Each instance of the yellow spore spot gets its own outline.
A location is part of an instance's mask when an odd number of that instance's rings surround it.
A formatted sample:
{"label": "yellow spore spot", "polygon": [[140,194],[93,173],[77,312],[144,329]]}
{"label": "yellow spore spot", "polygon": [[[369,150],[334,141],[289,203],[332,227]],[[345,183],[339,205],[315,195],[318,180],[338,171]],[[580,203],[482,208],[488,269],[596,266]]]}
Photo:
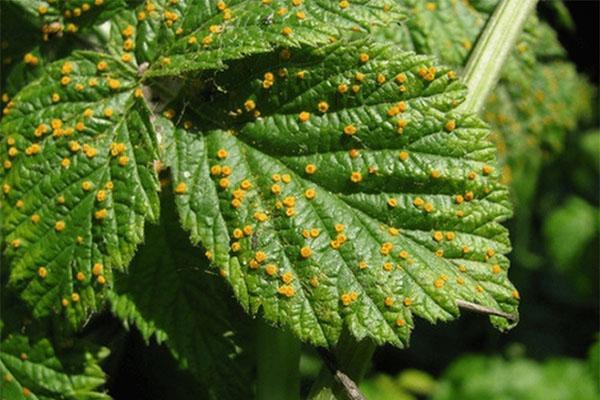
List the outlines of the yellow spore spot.
{"label": "yellow spore spot", "polygon": [[358,183],[362,181],[362,175],[360,172],[356,171],[355,171],[351,173],[350,180],[354,183]]}
{"label": "yellow spore spot", "polygon": [[186,193],[187,189],[187,185],[185,182],[181,182],[177,184],[175,188],[175,193],[179,194],[183,194]]}
{"label": "yellow spore spot", "polygon": [[95,215],[94,213],[96,219],[100,220],[104,219],[108,216],[108,212],[107,209],[101,209],[97,211],[96,210]]}
{"label": "yellow spore spot", "polygon": [[483,175],[491,175],[489,174],[493,173],[494,169],[492,166],[488,165],[484,165],[482,168],[482,171]]}
{"label": "yellow spore spot", "polygon": [[229,187],[230,183],[229,179],[225,178],[223,178],[219,180],[219,186],[224,189],[228,187]]}
{"label": "yellow spore spot", "polygon": [[383,255],[389,255],[391,252],[393,248],[393,244],[389,242],[384,242],[380,247],[380,253]]}
{"label": "yellow spore spot", "polygon": [[312,255],[312,251],[308,246],[307,248],[306,246],[301,248],[300,253],[303,258],[308,258]]}
{"label": "yellow spore spot", "polygon": [[407,297],[403,300],[403,304],[407,307],[411,306],[413,303],[412,299],[408,297]]}
{"label": "yellow spore spot", "polygon": [[341,0],[338,4],[341,9],[345,9],[349,7],[349,1],[345,0]]}
{"label": "yellow spore spot", "polygon": [[305,172],[308,174],[314,174],[316,172],[317,168],[314,164],[307,164],[305,168]]}
{"label": "yellow spore spot", "polygon": [[306,198],[310,200],[314,199],[316,196],[316,191],[314,188],[310,188],[306,190],[305,193],[304,192]]}
{"label": "yellow spore spot", "polygon": [[106,61],[102,60],[97,63],[97,67],[96,65],[98,71],[104,71],[108,69],[108,65]]}
{"label": "yellow spore spot", "polygon": [[74,302],[79,302],[80,300],[80,295],[77,293],[72,293],[71,296],[71,300]]}
{"label": "yellow spore spot", "polygon": [[388,206],[392,207],[396,207],[398,204],[398,203],[397,199],[393,198],[391,198],[387,200],[387,202]]}
{"label": "yellow spore spot", "polygon": [[47,274],[47,270],[44,266],[40,266],[38,269],[38,276],[42,279],[46,278]]}
{"label": "yellow spore spot", "polygon": [[84,181],[82,184],[82,189],[85,191],[90,191],[93,187],[93,183],[90,181]]}
{"label": "yellow spore spot", "polygon": [[60,220],[62,221],[57,221],[55,224],[55,229],[57,232],[61,232],[65,229],[66,225],[64,221]]}
{"label": "yellow spore spot", "polygon": [[110,89],[115,90],[119,89],[121,85],[120,81],[116,79],[108,79],[108,85]]}
{"label": "yellow spore spot", "polygon": [[344,134],[351,136],[357,133],[357,129],[354,125],[350,124],[348,125],[346,125],[343,130]]}
{"label": "yellow spore spot", "polygon": [[104,108],[103,115],[108,118],[112,117],[113,113],[113,112],[112,108],[109,107],[105,109]]}
{"label": "yellow spore spot", "polygon": [[302,111],[298,116],[298,120],[302,123],[307,122],[310,118],[310,113],[305,111]]}
{"label": "yellow spore spot", "polygon": [[85,280],[85,274],[82,272],[77,272],[76,277],[77,280],[81,282]]}
{"label": "yellow spore spot", "polygon": [[501,267],[497,264],[494,264],[491,269],[493,274],[498,274],[502,271]]}
{"label": "yellow spore spot", "polygon": [[294,296],[295,294],[295,290],[292,286],[288,285],[283,285],[277,289],[278,293],[286,297],[290,298]]}
{"label": "yellow spore spot", "polygon": [[340,94],[344,94],[345,93],[348,91],[348,85],[343,83],[341,84],[339,84],[337,89]]}
{"label": "yellow spore spot", "polygon": [[417,207],[422,207],[425,203],[425,202],[422,198],[418,197],[416,197],[413,201],[413,205]]}
{"label": "yellow spore spot", "polygon": [[286,36],[290,36],[293,32],[292,28],[288,26],[286,26],[282,29],[281,33]]}
{"label": "yellow spore spot", "polygon": [[394,299],[391,297],[386,297],[384,301],[385,306],[390,307],[394,304]]}
{"label": "yellow spore spot", "polygon": [[268,264],[265,268],[265,273],[270,276],[274,276],[277,274],[278,270],[277,266],[273,264]]}
{"label": "yellow spore spot", "polygon": [[452,132],[456,127],[456,121],[454,120],[450,120],[445,123],[444,127],[447,132]]}
{"label": "yellow spore spot", "polygon": [[439,170],[435,169],[433,170],[432,170],[430,174],[431,178],[436,179],[440,178],[441,176],[441,172]]}
{"label": "yellow spore spot", "polygon": [[59,102],[61,98],[59,94],[57,93],[53,93],[51,97],[52,102],[56,103]]}
{"label": "yellow spore spot", "polygon": [[365,63],[368,62],[370,57],[369,56],[367,53],[361,53],[359,56],[359,60],[361,63]]}

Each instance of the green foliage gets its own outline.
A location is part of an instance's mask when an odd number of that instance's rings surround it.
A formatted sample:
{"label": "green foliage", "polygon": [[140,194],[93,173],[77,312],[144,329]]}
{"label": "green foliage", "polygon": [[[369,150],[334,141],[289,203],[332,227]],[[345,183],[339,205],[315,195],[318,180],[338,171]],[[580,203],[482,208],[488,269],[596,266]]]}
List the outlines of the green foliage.
{"label": "green foliage", "polygon": [[567,271],[576,267],[576,261],[581,255],[590,241],[598,234],[598,210],[579,197],[572,197],[567,200],[564,205],[559,208],[554,209],[544,223],[544,231],[548,249],[555,264],[560,270]]}
{"label": "green foliage", "polygon": [[95,399],[111,399],[108,395],[97,389],[105,383],[105,375],[99,364],[108,354],[108,348],[96,348],[90,345],[86,346],[80,343],[79,348],[70,349],[59,356],[52,343],[46,338],[35,340],[17,333],[10,333],[3,338],[0,344],[0,373],[2,377],[2,399],[28,399],[51,400],[59,398],[72,400]]}
{"label": "green foliage", "polygon": [[540,363],[526,359],[519,359],[508,361],[498,357],[472,356],[467,356],[458,360],[447,370],[442,378],[434,400],[459,399],[469,400],[482,399],[496,400],[505,399],[541,400],[549,398],[559,400],[592,400],[598,398],[599,393],[596,384],[597,376],[591,375],[585,362],[566,358],[550,360]]}
{"label": "green foliage", "polygon": [[[417,316],[434,323],[459,317],[459,304],[470,302],[517,316],[519,294],[507,277],[510,242],[502,224],[511,214],[507,170],[512,169],[513,190],[521,206],[529,204],[535,190],[525,184],[543,164],[543,154],[561,151],[565,135],[590,108],[589,89],[568,62],[551,28],[532,18],[507,66],[484,116],[496,134],[477,116],[456,112],[466,93],[454,70],[460,70],[497,1],[279,0],[139,0],[72,0],[68,1],[6,0],[0,8],[3,60],[1,80],[4,108],[0,124],[2,155],[2,277],[10,291],[3,294],[4,327],[0,365],[8,398],[65,399],[108,398],[97,389],[106,381],[100,365],[108,350],[73,340],[67,333],[85,327],[93,314],[105,310],[105,302],[126,327],[135,326],[146,342],[162,343],[210,399],[251,398],[254,393],[247,322],[219,275],[232,287],[234,296],[250,316],[260,315],[309,343],[334,349],[344,329],[355,338],[406,347]],[[558,266],[569,267],[597,232],[597,210],[576,197],[549,217],[545,230]],[[533,390],[548,382],[557,390],[556,369],[582,378],[581,365],[569,362],[561,366],[474,359],[458,368],[476,368],[483,381],[535,376],[522,387]],[[398,390],[407,397],[431,393],[435,385],[428,376],[412,370],[395,379],[381,376],[363,386],[375,396]],[[580,143],[590,162],[597,161],[597,132]],[[464,388],[464,397],[481,394],[480,387],[459,388],[444,382],[440,396]],[[494,316],[491,321],[500,329],[511,328],[508,320]],[[461,382],[461,374],[450,371],[446,382]],[[503,157],[498,167],[493,137]],[[582,382],[580,399],[591,393]],[[159,197],[160,172],[166,193]],[[33,326],[22,320],[32,312]]]}
{"label": "green foliage", "polygon": [[370,400],[415,400],[420,396],[428,396],[435,392],[437,384],[433,378],[425,372],[417,370],[404,370],[395,377],[382,374],[378,374],[367,379],[361,384],[361,389],[365,395]]}
{"label": "green foliage", "polygon": [[36,318],[63,311],[74,325],[88,317],[89,311],[97,309],[101,304],[96,298],[112,281],[112,268],[122,269],[128,264],[138,243],[142,240],[144,221],[158,217],[157,181],[151,164],[157,157],[155,133],[149,119],[149,111],[139,93],[134,71],[117,60],[99,53],[80,52],[62,61],[50,64],[43,77],[24,88],[7,108],[1,127],[5,152],[2,157],[4,169],[3,233],[7,244],[6,253],[11,265],[11,282],[22,290],[22,296],[32,307]]}
{"label": "green foliage", "polygon": [[149,226],[146,235],[147,244],[140,249],[127,273],[116,273],[114,291],[109,293],[112,311],[127,324],[132,323],[137,327],[146,341],[153,337],[160,343],[164,342],[183,368],[189,369],[204,387],[209,388],[211,399],[231,399],[250,398],[252,387],[248,371],[243,369],[245,355],[240,353],[242,349],[240,339],[247,329],[240,321],[245,321],[230,300],[230,296],[216,276],[208,270],[208,261],[199,255],[199,249],[191,246],[185,232],[179,227],[173,202],[165,201],[162,208],[160,226]]}
{"label": "green foliage", "polygon": [[[172,167],[181,219],[195,241],[203,242],[221,273],[229,279],[240,302],[254,314],[261,308],[266,318],[287,326],[302,339],[321,345],[336,343],[344,321],[358,338],[369,336],[378,342],[407,343],[414,313],[433,322],[457,316],[456,298],[468,300],[510,312],[515,312],[515,290],[506,278],[507,261],[502,254],[510,249],[505,230],[498,223],[510,214],[506,190],[495,182],[493,146],[484,140],[488,132],[477,118],[451,113],[463,97],[463,89],[442,66],[432,78],[419,76],[419,70],[436,71],[432,59],[398,52],[394,47],[354,44],[329,46],[321,51],[293,51],[291,59],[278,65],[286,75],[268,79],[277,55],[255,58],[250,68],[247,62],[231,65],[226,73],[214,75],[215,84],[225,93],[195,108],[190,117],[198,128],[177,129],[167,147],[168,165]],[[405,92],[398,89],[404,79]],[[504,328],[506,321],[495,321]]]}

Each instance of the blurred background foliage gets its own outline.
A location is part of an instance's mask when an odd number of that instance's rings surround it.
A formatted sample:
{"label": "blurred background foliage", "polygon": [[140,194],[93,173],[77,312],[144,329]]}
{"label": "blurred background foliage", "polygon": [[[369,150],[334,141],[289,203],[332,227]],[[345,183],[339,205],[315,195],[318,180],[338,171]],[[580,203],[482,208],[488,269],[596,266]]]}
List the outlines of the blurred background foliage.
{"label": "blurred background foliage", "polygon": [[[521,322],[509,333],[496,332],[480,315],[465,314],[461,319],[439,326],[432,326],[423,321],[417,324],[409,349],[381,348],[375,354],[370,371],[360,387],[369,400],[461,399],[504,400],[594,400],[600,397],[599,370],[600,365],[599,322],[599,233],[600,131],[598,127],[598,2],[570,2],[547,1],[539,3],[539,18],[532,18],[505,69],[500,83],[486,105],[484,117],[493,128],[505,182],[511,186],[516,214],[509,223],[514,249],[511,255],[511,279],[521,292]],[[111,348],[111,355],[104,361],[103,368],[109,376],[107,389],[114,399],[199,399],[206,395],[192,371],[181,370],[166,345],[144,337],[134,328],[127,330],[108,312],[91,320],[79,337]],[[434,54],[460,70],[497,0],[440,0],[433,2],[418,0],[397,0],[412,9],[410,21],[401,27],[393,26],[379,32],[379,40],[399,42],[416,52]],[[54,60],[78,45],[76,41],[65,40],[43,45],[37,35],[27,36],[39,28],[13,8],[3,6],[0,27],[2,37],[18,46],[3,48],[2,93],[14,94],[23,83],[33,78],[41,71],[44,60]],[[314,349],[304,346],[300,367],[303,393],[307,393],[322,365]],[[41,56],[38,68],[23,69],[21,59],[25,51]],[[451,9],[454,14],[431,13],[432,2],[439,11]],[[250,326],[254,323],[239,313],[239,322]]]}

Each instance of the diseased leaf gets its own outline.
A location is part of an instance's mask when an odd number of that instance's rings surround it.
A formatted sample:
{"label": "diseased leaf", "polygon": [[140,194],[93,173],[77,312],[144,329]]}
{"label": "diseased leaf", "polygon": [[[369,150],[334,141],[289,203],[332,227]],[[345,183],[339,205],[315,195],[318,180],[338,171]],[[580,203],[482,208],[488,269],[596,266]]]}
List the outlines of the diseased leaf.
{"label": "diseased leaf", "polygon": [[259,1],[255,0],[209,1],[202,2],[189,0],[182,0],[174,3],[167,0],[145,1],[139,8],[137,15],[139,20],[136,53],[140,63],[147,61],[153,63],[146,76],[178,75],[187,72],[209,69],[221,69],[225,67],[224,62],[259,53],[267,53],[279,47],[297,47],[303,45],[317,46],[334,41],[345,33],[369,31],[373,25],[383,25],[401,20],[402,16],[400,7],[387,0],[368,0],[333,2],[328,0],[292,1],[279,0]]}
{"label": "diseased leaf", "polygon": [[[227,72],[213,76],[218,91],[209,91],[211,102],[200,102],[190,110],[196,114],[181,116],[183,123],[165,143],[182,223],[195,241],[202,241],[215,265],[230,282],[239,301],[253,314],[261,311],[267,319],[288,327],[302,339],[320,345],[334,345],[345,323],[357,338],[368,336],[380,343],[406,344],[413,325],[413,313],[430,321],[453,319],[458,315],[457,299],[463,299],[515,314],[518,294],[506,277],[508,262],[504,255],[510,248],[506,230],[498,223],[511,214],[507,190],[496,181],[494,146],[485,140],[489,129],[477,118],[452,112],[466,94],[463,86],[454,79],[454,73],[428,57],[401,52],[395,47],[359,43],[339,44],[314,51],[292,51],[290,60],[278,61],[277,53],[231,64]],[[498,327],[507,327],[507,320],[493,318]]]}
{"label": "diseased leaf", "polygon": [[252,385],[243,361],[245,355],[241,352],[240,337],[244,329],[239,317],[240,312],[232,302],[229,293],[212,271],[207,271],[208,261],[199,255],[200,250],[191,246],[187,234],[180,228],[174,204],[163,200],[160,226],[149,226],[146,234],[148,245],[142,247],[126,274],[120,273],[116,274],[114,291],[109,294],[112,310],[127,325],[131,323],[137,326],[146,341],[153,336],[159,341],[166,344],[182,367],[187,368],[204,384],[213,399],[238,399],[251,398]]}
{"label": "diseased leaf", "polygon": [[50,400],[59,399],[79,400],[88,399],[111,399],[108,395],[98,390],[106,381],[105,375],[99,364],[108,354],[108,349],[104,348],[93,350],[84,348],[74,349],[59,357],[50,341],[44,338],[34,341],[25,336],[17,334],[10,334],[0,343],[0,374],[2,374],[2,399]]}
{"label": "diseased leaf", "polygon": [[43,77],[24,88],[4,110],[5,117],[1,121],[3,178],[2,231],[7,244],[5,253],[9,258],[11,283],[20,289],[22,297],[33,307],[34,317],[40,317],[63,309],[74,326],[98,306],[97,295],[112,284],[112,269],[126,267],[142,237],[145,219],[156,220],[158,213],[157,180],[151,163],[157,158],[155,135],[133,69],[106,55],[89,52],[80,52],[67,59],[50,65]]}

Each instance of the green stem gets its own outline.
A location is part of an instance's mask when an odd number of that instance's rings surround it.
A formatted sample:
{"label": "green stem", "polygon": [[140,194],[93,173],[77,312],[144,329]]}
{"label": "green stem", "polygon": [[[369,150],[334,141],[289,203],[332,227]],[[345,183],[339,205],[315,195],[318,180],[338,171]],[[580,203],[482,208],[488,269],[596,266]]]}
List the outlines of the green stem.
{"label": "green stem", "polygon": [[[346,375],[357,385],[363,377],[369,367],[372,356],[376,348],[376,344],[367,339],[357,342],[350,333],[345,330],[342,334],[334,351],[333,356],[335,364],[335,368]],[[339,380],[334,377],[329,368],[323,367],[312,388],[310,393],[309,398],[313,400],[330,400],[339,399],[346,400],[348,397],[348,388],[343,385]]]}
{"label": "green stem", "polygon": [[498,5],[477,42],[465,68],[465,75],[464,80],[469,90],[465,101],[461,106],[460,111],[476,113],[480,111],[483,105],[499,79],[501,70],[511,51],[514,47],[526,21],[535,7],[537,0],[502,0]]}
{"label": "green stem", "polygon": [[300,341],[291,334],[281,329],[274,328],[259,320],[256,326],[257,381],[257,387],[256,400],[300,400],[300,376],[299,372],[300,350]]}

